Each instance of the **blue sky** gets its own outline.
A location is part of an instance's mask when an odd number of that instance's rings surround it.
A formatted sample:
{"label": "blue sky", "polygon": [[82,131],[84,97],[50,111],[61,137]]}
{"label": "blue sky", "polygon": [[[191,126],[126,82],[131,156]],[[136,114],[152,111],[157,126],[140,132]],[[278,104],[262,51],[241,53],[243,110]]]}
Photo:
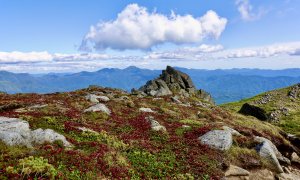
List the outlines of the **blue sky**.
{"label": "blue sky", "polygon": [[34,73],[49,72],[71,72],[84,70],[92,71],[106,67],[116,67],[123,68],[127,66],[134,65],[145,68],[162,69],[166,65],[181,66],[189,68],[214,69],[221,68],[261,68],[276,69],[300,67],[300,13],[300,1],[296,0],[170,0],[146,0],[138,1],[116,0],[109,1],[99,0],[91,0],[87,1],[79,0],[42,0],[0,0],[0,70],[6,70],[16,72],[30,72]]}

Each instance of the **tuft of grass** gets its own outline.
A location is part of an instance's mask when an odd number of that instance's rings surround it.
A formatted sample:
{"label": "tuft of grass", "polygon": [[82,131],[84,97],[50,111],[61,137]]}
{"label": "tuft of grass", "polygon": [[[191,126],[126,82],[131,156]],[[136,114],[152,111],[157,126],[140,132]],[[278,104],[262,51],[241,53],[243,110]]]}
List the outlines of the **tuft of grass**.
{"label": "tuft of grass", "polygon": [[203,123],[198,120],[188,119],[185,119],[178,121],[183,124],[191,125],[192,126],[199,127],[203,125]]}

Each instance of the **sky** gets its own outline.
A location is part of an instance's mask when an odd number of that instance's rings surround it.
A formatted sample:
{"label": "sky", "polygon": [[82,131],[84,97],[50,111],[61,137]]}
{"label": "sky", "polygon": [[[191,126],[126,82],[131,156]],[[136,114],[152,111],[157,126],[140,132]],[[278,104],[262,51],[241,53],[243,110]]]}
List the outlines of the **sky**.
{"label": "sky", "polygon": [[142,0],[138,1],[120,0],[91,0],[87,1],[81,0],[0,0],[0,70],[34,73],[94,71],[104,68],[125,68],[133,65],[141,68],[156,69],[162,69],[167,65],[199,69],[261,68],[266,69],[300,68],[300,0],[163,0]]}

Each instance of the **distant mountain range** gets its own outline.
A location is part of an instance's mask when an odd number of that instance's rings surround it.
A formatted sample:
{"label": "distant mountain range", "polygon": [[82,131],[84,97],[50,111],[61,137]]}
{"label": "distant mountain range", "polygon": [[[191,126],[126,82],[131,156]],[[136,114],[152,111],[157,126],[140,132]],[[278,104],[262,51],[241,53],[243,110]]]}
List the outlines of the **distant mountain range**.
{"label": "distant mountain range", "polygon": [[[125,69],[107,68],[94,72],[82,72],[70,74],[57,74],[53,73],[49,74],[45,74],[33,75],[25,73],[13,73],[4,71],[0,71],[0,91],[4,91],[8,93],[27,93],[31,92],[38,93],[45,93],[69,91],[87,87],[90,85],[98,85],[106,87],[111,87],[123,89],[129,91],[133,88],[138,88],[143,85],[147,81],[156,77],[161,73],[161,70],[154,70],[142,69],[132,66]],[[194,82],[197,88],[205,89],[206,91],[210,92],[218,104],[234,101],[250,97],[263,92],[275,89],[292,85],[300,82],[300,69],[271,70],[249,69],[212,70],[195,69],[177,68],[177,69],[190,75]]]}

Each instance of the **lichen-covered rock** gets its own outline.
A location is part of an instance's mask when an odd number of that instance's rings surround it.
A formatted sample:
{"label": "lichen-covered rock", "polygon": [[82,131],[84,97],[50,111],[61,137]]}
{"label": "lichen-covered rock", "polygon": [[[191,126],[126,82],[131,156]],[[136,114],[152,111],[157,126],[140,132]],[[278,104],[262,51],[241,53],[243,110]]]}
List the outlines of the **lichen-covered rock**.
{"label": "lichen-covered rock", "polygon": [[297,163],[300,164],[300,158],[294,151],[291,156],[291,160],[293,163]]}
{"label": "lichen-covered rock", "polygon": [[[271,168],[277,172],[282,174],[283,170],[278,160],[276,155],[276,151],[274,149],[273,144],[266,140],[264,141],[256,147],[256,149],[261,157],[266,159],[269,163],[270,167]],[[260,138],[262,137],[258,137],[256,138]],[[275,148],[277,149],[276,146]]]}
{"label": "lichen-covered rock", "polygon": [[241,134],[237,131],[236,130],[231,128],[227,126],[223,126],[222,129],[228,131],[234,136],[241,136]]}
{"label": "lichen-covered rock", "polygon": [[65,147],[71,147],[72,145],[66,139],[63,135],[59,134],[54,131],[50,129],[46,129],[46,130],[39,129],[32,131],[30,130],[28,122],[20,119],[14,118],[0,117],[0,140],[2,141],[6,144],[10,146],[23,146],[32,147],[32,144],[41,144],[46,142],[50,142],[51,143],[57,140],[61,140],[63,143]]}
{"label": "lichen-covered rock", "polygon": [[249,180],[275,180],[273,172],[267,169],[261,169],[253,171],[250,173]]}
{"label": "lichen-covered rock", "polygon": [[66,147],[70,147],[72,146],[71,143],[69,143],[63,135],[59,134],[51,129],[46,129],[44,130],[39,128],[31,132],[31,139],[32,143],[37,144],[42,144],[46,142],[53,143],[53,142],[58,140],[62,141],[64,146]]}
{"label": "lichen-covered rock", "polygon": [[150,124],[151,125],[151,129],[155,131],[166,131],[166,128],[163,126],[151,116],[147,117],[146,119]]}
{"label": "lichen-covered rock", "polygon": [[237,179],[248,179],[250,174],[250,172],[242,168],[232,165],[231,164],[225,173],[225,175],[226,179],[230,180]]}
{"label": "lichen-covered rock", "polygon": [[269,140],[267,138],[261,137],[256,136],[254,139],[256,142],[260,143],[267,142],[270,146],[275,154],[279,162],[285,165],[291,165],[291,161],[287,158],[282,155],[274,144]]}
{"label": "lichen-covered rock", "polygon": [[215,103],[212,96],[211,95],[211,94],[202,89],[201,89],[196,92],[197,96],[207,102],[212,103],[210,104],[215,104]]}
{"label": "lichen-covered rock", "polygon": [[154,111],[150,108],[142,108],[144,107],[138,109],[140,110],[138,111],[150,113],[154,113]]}
{"label": "lichen-covered rock", "polygon": [[276,177],[277,180],[299,180],[300,179],[300,175],[295,174],[291,173],[279,173],[281,174],[277,174]]}
{"label": "lichen-covered rock", "polygon": [[91,102],[95,103],[99,103],[99,100],[103,102],[106,102],[110,100],[107,96],[100,96],[93,94],[88,94],[85,98]]}
{"label": "lichen-covered rock", "polygon": [[212,148],[217,149],[223,151],[225,151],[229,149],[232,145],[233,140],[232,139],[232,135],[230,131],[222,130],[212,130],[203,135],[204,136],[199,137],[200,142],[203,144],[205,144]]}
{"label": "lichen-covered rock", "polygon": [[101,103],[94,105],[84,110],[84,112],[95,112],[100,111],[105,113],[109,115],[111,114],[111,112],[109,108],[105,105]]}
{"label": "lichen-covered rock", "polygon": [[17,145],[30,146],[30,133],[31,133],[28,122],[20,119],[14,118],[0,117],[0,140],[4,142],[5,144],[13,146],[13,145]]}

